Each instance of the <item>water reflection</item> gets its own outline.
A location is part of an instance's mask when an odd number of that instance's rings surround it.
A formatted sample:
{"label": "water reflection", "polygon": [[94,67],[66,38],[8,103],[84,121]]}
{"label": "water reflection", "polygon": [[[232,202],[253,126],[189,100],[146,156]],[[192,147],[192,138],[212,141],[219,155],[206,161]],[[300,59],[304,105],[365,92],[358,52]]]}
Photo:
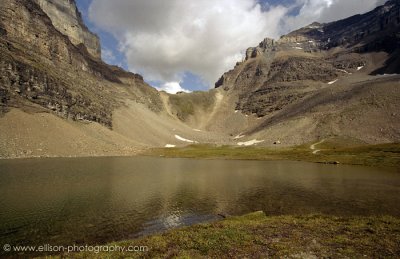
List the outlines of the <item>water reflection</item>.
{"label": "water reflection", "polygon": [[324,165],[308,163],[280,161],[274,162],[171,159],[138,157],[132,158],[41,159],[0,161],[0,242],[14,244],[42,244],[47,243],[69,245],[75,243],[100,243],[132,237],[178,226],[216,219],[219,213],[235,215],[261,210],[271,215],[321,213],[341,215],[369,215],[384,214],[400,216],[399,201],[400,177],[398,173],[380,169],[357,167]]}

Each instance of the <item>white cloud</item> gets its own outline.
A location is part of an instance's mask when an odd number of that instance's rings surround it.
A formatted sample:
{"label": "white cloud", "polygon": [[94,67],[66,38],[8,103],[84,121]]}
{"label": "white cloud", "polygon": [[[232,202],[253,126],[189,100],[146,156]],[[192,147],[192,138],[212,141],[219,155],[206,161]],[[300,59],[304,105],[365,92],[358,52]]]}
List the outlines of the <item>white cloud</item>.
{"label": "white cloud", "polygon": [[[297,0],[291,5],[287,6],[275,5],[268,5],[267,10],[261,7],[257,0],[201,0],[197,1],[177,0],[97,0],[92,2],[89,11],[89,17],[97,26],[113,34],[120,43],[119,47],[125,55],[130,70],[141,74],[149,81],[176,82],[164,84],[172,84],[177,88],[178,82],[182,81],[184,72],[189,71],[200,76],[212,86],[222,73],[232,68],[236,62],[242,58],[242,54],[246,48],[257,45],[264,37],[276,37],[315,21],[327,22],[370,10],[377,5],[378,0]],[[300,9],[299,13],[294,17],[289,15],[294,8]]]}
{"label": "white cloud", "polygon": [[199,1],[171,0],[167,1],[163,0],[97,0],[92,2],[89,12],[91,20],[98,26],[114,34],[121,44],[121,48],[125,54],[130,70],[141,73],[149,81],[181,81],[183,72],[187,71],[199,75],[207,81],[213,84],[223,72],[232,68],[235,63],[242,58],[241,52],[251,45],[257,45],[265,36],[275,37],[279,35],[278,24],[286,12],[286,8],[279,6],[271,8],[267,13],[262,12],[261,7],[255,0],[203,0]]}
{"label": "white cloud", "polygon": [[156,87],[156,89],[160,91],[164,91],[171,94],[176,94],[178,92],[184,92],[189,93],[190,91],[185,89],[181,87],[179,82],[167,82],[160,87]]}

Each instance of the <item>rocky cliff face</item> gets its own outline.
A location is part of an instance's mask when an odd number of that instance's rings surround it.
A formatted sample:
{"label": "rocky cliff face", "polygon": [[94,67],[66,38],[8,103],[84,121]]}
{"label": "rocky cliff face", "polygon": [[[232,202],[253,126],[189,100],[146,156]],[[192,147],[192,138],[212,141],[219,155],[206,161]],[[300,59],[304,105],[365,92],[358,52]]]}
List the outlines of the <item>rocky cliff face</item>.
{"label": "rocky cliff face", "polygon": [[[62,117],[77,120],[84,120],[97,122],[108,127],[112,127],[112,111],[122,103],[118,95],[133,99],[148,105],[152,110],[160,110],[159,96],[157,91],[144,83],[143,78],[139,75],[127,72],[117,67],[109,66],[89,53],[89,49],[82,44],[76,45],[72,43],[72,36],[60,32],[54,25],[54,20],[50,20],[49,17],[35,1],[25,0],[3,0],[0,9],[0,112],[7,112],[10,107],[16,107],[31,110],[39,110],[50,111]],[[58,2],[68,3],[68,8],[58,19],[61,24],[63,14],[70,18],[66,22],[67,26],[74,19],[72,14],[76,14],[76,8],[71,1],[49,1],[47,8]],[[72,12],[71,16],[66,15],[68,9]],[[57,10],[62,10],[60,5]]]}
{"label": "rocky cliff face", "polygon": [[43,11],[47,14],[55,28],[63,34],[67,36],[74,45],[78,46],[79,44],[83,44],[87,49],[90,54],[94,57],[100,59],[101,55],[101,51],[99,38],[94,33],[90,32],[83,22],[81,15],[77,8],[74,0],[35,0],[39,5]]}

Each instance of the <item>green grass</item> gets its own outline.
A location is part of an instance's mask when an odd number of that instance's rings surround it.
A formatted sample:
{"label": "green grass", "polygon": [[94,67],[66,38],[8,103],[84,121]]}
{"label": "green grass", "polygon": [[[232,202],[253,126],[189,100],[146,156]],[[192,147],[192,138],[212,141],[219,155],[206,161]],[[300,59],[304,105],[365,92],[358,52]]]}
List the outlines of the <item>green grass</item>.
{"label": "green grass", "polygon": [[240,217],[233,217],[212,223],[202,224],[171,230],[167,232],[138,239],[112,243],[108,245],[117,245],[125,247],[132,246],[147,246],[149,251],[143,252],[85,253],[73,254],[73,258],[202,258],[255,258],[264,257],[311,258],[316,257],[347,258],[380,258],[384,257],[395,258],[400,256],[400,219],[386,216],[376,217],[356,217],[346,218],[331,216],[316,215],[300,216],[278,216],[268,217],[262,212],[256,212]]}
{"label": "green grass", "polygon": [[152,149],[145,152],[144,155],[151,155],[169,157],[196,158],[199,159],[232,159],[255,160],[284,160],[305,161],[323,163],[329,163],[338,162],[341,164],[359,165],[381,167],[395,167],[400,168],[400,144],[365,145],[361,146],[342,147],[328,143],[317,147],[322,151],[316,155],[312,154],[312,150],[309,149],[309,144],[300,146],[284,148],[278,147],[245,147],[223,146],[207,145],[203,144],[199,145],[192,145],[181,148],[168,148]]}

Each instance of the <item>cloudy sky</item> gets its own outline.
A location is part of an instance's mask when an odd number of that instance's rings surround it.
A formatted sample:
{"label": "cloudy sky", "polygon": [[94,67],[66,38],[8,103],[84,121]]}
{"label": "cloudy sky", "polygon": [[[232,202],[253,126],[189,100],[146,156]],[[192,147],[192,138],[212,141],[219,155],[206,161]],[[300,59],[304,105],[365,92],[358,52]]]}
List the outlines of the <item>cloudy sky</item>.
{"label": "cloudy sky", "polygon": [[183,90],[204,90],[213,87],[215,81],[226,71],[232,68],[236,62],[241,60],[246,49],[251,46],[255,46],[266,37],[277,38],[283,34],[316,21],[327,22],[344,18],[359,13],[367,12],[383,2],[383,0],[196,0],[77,0],[78,7],[90,29],[100,36],[102,45],[102,58],[108,63],[119,65],[133,72],[142,74],[147,82],[156,87],[172,92]]}

